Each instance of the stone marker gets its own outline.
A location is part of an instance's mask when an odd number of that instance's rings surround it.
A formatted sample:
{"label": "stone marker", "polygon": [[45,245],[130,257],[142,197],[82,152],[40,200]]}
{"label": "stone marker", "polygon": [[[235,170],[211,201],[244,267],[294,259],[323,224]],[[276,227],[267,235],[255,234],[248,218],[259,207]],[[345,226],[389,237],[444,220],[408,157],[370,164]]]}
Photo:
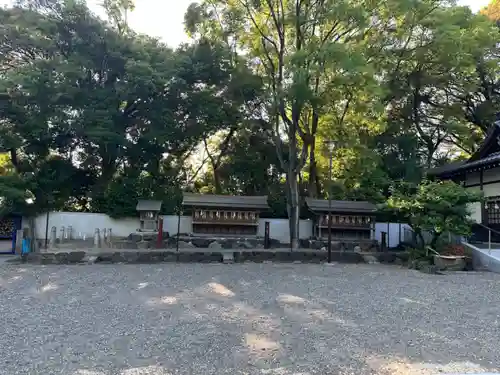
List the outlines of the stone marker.
{"label": "stone marker", "polygon": [[17,254],[21,254],[22,248],[22,244],[24,236],[24,231],[21,229],[20,229],[16,231],[16,235],[15,252]]}
{"label": "stone marker", "polygon": [[224,252],[223,254],[222,252],[223,258],[223,263],[227,264],[231,264],[234,263],[234,257],[233,252]]}
{"label": "stone marker", "polygon": [[219,242],[215,241],[209,244],[208,248],[213,249],[222,249],[222,245]]}
{"label": "stone marker", "polygon": [[99,228],[97,228],[95,229],[94,240],[94,247],[96,248],[100,248],[100,233]]}
{"label": "stone marker", "polygon": [[103,228],[101,233],[102,233],[103,244],[104,243],[108,242],[107,241],[107,228]]}
{"label": "stone marker", "polygon": [[65,236],[65,228],[63,225],[60,230],[61,235],[60,236],[60,243],[63,243]]}
{"label": "stone marker", "polygon": [[57,230],[56,226],[52,226],[50,236],[50,240],[49,240],[51,248],[52,247],[56,247],[57,241],[57,240],[56,236]]}

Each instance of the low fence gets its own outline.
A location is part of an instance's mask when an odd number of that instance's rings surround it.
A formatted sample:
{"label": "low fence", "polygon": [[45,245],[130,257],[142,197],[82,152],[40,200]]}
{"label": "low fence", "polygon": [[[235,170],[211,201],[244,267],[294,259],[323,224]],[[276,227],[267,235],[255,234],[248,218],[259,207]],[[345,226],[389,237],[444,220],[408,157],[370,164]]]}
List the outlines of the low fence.
{"label": "low fence", "polygon": [[[35,218],[35,229],[37,238],[41,239],[45,239],[46,235],[46,228],[49,228],[49,237],[51,228],[55,226],[58,232],[56,235],[59,237],[61,228],[71,226],[74,238],[88,238],[93,237],[96,229],[111,228],[113,236],[118,237],[126,237],[132,233],[136,232],[140,225],[138,218],[128,218],[114,219],[105,214],[101,213],[59,212],[51,212],[47,214],[40,215]],[[404,230],[409,227],[405,224],[391,223],[376,223],[375,228],[375,240],[382,241],[382,232],[386,232],[386,239],[388,247],[396,247],[404,238]],[[283,242],[289,241],[289,221],[286,219],[267,219],[261,218],[259,221],[258,232],[258,236],[264,237],[265,231],[265,222],[270,222],[270,237]],[[167,232],[171,235],[176,235],[178,226],[180,233],[190,233],[192,226],[192,220],[190,216],[181,216],[178,224],[178,217],[173,215],[163,215],[163,231]],[[313,224],[312,220],[300,220],[299,227],[299,238],[303,239],[307,239],[311,237],[313,233]],[[27,226],[28,220],[23,220],[23,226]]]}

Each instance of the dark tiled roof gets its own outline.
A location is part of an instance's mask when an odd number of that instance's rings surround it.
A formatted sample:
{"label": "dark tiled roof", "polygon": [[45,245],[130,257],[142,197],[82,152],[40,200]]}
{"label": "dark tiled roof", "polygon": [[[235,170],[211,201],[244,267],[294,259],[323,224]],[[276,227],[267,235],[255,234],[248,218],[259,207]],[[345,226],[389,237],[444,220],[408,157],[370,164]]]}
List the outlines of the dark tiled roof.
{"label": "dark tiled roof", "polygon": [[454,162],[441,167],[435,168],[428,171],[427,174],[433,176],[446,176],[458,172],[489,165],[500,162],[500,151],[489,154],[486,154],[496,145],[492,142],[497,142],[500,132],[500,121],[496,121],[491,128],[481,146],[468,160],[464,161]]}
{"label": "dark tiled roof", "polygon": [[[370,202],[364,201],[346,201],[332,200],[331,202],[332,206],[331,211],[333,212],[346,213],[374,213],[376,210],[376,206]],[[328,200],[318,199],[306,198],[306,203],[310,210],[320,212],[325,212],[329,211],[329,204]]]}
{"label": "dark tiled roof", "polygon": [[268,209],[267,196],[240,196],[218,195],[183,193],[183,206],[200,207],[219,207],[238,208],[261,209]]}
{"label": "dark tiled roof", "polygon": [[428,175],[441,176],[446,175],[452,173],[471,169],[491,164],[500,162],[500,151],[495,153],[491,154],[484,158],[473,161],[463,161],[451,163],[444,166],[432,169],[428,171]]}
{"label": "dark tiled roof", "polygon": [[430,175],[436,176],[448,173],[454,171],[458,169],[466,163],[466,161],[456,161],[458,162],[453,162],[442,166],[431,169],[427,171],[427,174]]}
{"label": "dark tiled roof", "polygon": [[162,203],[162,201],[148,200],[139,200],[137,204],[136,209],[138,211],[160,211]]}

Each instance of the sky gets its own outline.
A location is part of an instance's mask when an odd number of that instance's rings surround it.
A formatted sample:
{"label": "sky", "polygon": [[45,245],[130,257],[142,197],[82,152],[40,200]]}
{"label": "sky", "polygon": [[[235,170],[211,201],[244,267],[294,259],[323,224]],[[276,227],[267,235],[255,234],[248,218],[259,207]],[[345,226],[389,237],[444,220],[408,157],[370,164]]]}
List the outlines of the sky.
{"label": "sky", "polygon": [[[174,47],[187,40],[184,32],[183,23],[184,14],[188,6],[195,0],[135,0],[136,8],[129,16],[129,25],[138,32],[161,38],[165,42],[170,46]],[[488,4],[491,0],[457,0],[460,5],[467,5],[471,7],[473,11],[477,11]],[[92,9],[98,9],[102,0],[87,0]]]}
{"label": "sky", "polygon": [[[183,26],[183,20],[184,14],[188,6],[193,0],[135,0],[136,6],[135,10],[129,14],[129,24],[135,31],[157,37],[161,39],[172,48],[187,40]],[[458,4],[470,6],[473,11],[477,11],[488,4],[490,0],[458,0]],[[103,0],[87,0],[90,8],[98,14],[103,15],[101,4]],[[0,5],[10,4],[10,0],[0,0]]]}

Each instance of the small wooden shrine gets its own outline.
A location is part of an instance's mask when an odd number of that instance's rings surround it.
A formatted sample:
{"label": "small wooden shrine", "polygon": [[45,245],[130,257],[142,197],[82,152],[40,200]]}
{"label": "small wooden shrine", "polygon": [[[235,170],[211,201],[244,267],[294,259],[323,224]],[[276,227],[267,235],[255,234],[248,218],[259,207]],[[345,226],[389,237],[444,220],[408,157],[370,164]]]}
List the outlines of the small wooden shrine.
{"label": "small wooden shrine", "polygon": [[162,202],[153,200],[139,200],[137,204],[136,209],[139,213],[140,217],[140,225],[139,232],[158,232],[159,224],[159,215],[161,208]]}
{"label": "small wooden shrine", "polygon": [[331,212],[332,217],[331,230],[333,239],[348,239],[357,240],[364,239],[368,240],[372,238],[372,234],[375,224],[375,216],[376,208],[374,204],[364,201],[344,201],[332,200],[330,209],[328,200],[306,198],[306,203],[310,211],[315,214],[314,223],[314,236],[321,239],[328,239],[328,213]]}
{"label": "small wooden shrine", "polygon": [[267,201],[267,196],[239,196],[209,195],[184,193],[183,198],[183,207],[190,212],[192,216],[192,234],[201,235],[236,236],[253,236],[257,235],[259,220],[259,214],[269,208]]}

